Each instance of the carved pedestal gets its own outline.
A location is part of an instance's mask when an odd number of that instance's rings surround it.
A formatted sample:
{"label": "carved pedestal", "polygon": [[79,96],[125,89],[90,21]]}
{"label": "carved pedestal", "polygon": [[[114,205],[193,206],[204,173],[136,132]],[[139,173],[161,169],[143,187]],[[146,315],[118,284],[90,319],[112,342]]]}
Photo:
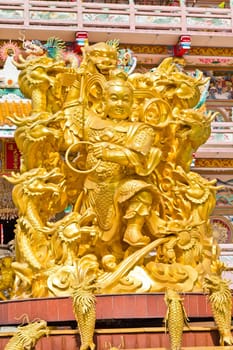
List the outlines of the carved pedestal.
{"label": "carved pedestal", "polygon": [[[164,300],[164,293],[159,294],[105,295],[97,296],[97,315],[95,337],[95,341],[98,350],[102,350],[109,349],[110,345],[118,348],[121,343],[121,349],[169,349],[169,337],[165,330],[163,320],[166,313],[166,306]],[[0,302],[0,349],[4,349],[5,345],[13,334],[15,327],[21,323],[23,315],[28,315],[30,321],[37,319],[42,319],[46,320],[51,328],[51,335],[38,341],[36,346],[36,350],[79,350],[80,342],[75,319],[72,309],[72,302],[69,297],[19,300],[4,301]],[[190,329],[184,328],[182,347],[198,347],[202,349],[218,345],[218,333],[214,324],[210,306],[207,300],[207,295],[191,293],[183,295],[185,308],[190,321]]]}

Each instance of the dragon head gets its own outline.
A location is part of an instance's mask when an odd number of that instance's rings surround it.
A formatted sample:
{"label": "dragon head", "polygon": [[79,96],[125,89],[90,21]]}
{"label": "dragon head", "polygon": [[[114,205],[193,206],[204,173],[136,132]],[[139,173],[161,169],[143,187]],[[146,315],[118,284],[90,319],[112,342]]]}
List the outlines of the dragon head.
{"label": "dragon head", "polygon": [[32,196],[45,194],[43,193],[48,192],[52,192],[54,196],[58,195],[60,193],[61,189],[64,185],[65,180],[64,179],[64,175],[60,172],[58,168],[55,168],[48,172],[46,169],[40,168],[39,167],[37,174],[28,179],[29,180],[24,183],[24,190],[27,194]]}
{"label": "dragon head", "polygon": [[21,339],[24,347],[24,349],[30,349],[34,348],[37,342],[41,337],[46,336],[49,334],[49,329],[47,326],[47,322],[43,320],[37,320],[26,325],[20,326],[18,327],[17,332],[17,333]]}
{"label": "dragon head", "polygon": [[210,295],[212,295],[218,293],[224,293],[229,291],[229,281],[225,279],[222,279],[221,276],[213,275],[209,276],[206,276],[204,277],[203,286],[204,291]]}

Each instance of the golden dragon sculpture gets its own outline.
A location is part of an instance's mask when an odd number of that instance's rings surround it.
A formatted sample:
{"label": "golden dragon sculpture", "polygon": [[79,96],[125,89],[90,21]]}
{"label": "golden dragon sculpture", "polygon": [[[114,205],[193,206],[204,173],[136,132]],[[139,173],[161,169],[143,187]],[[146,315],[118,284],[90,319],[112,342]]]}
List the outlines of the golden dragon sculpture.
{"label": "golden dragon sculpture", "polygon": [[73,311],[75,315],[77,322],[81,340],[81,345],[80,350],[94,350],[96,346],[93,339],[95,327],[96,317],[96,298],[94,294],[96,288],[95,281],[95,277],[90,276],[92,277],[85,279],[80,283],[73,286],[72,301],[73,299]]}
{"label": "golden dragon sculpture", "polygon": [[[214,236],[210,221],[210,216],[216,204],[216,180],[209,181],[191,170],[193,155],[201,145],[207,141],[211,133],[211,123],[215,117],[215,113],[206,111],[203,93],[209,81],[199,70],[194,75],[187,73],[176,64],[173,57],[167,58],[149,72],[128,74],[118,67],[118,42],[99,43],[83,48],[83,59],[79,67],[71,67],[62,57],[49,55],[50,45],[37,47],[27,44],[28,53],[14,64],[21,70],[19,77],[19,86],[24,95],[32,100],[32,112],[30,116],[11,117],[11,121],[17,126],[14,137],[21,156],[20,172],[6,177],[14,186],[12,196],[19,213],[15,231],[16,259],[12,264],[16,276],[11,297],[40,297],[72,295],[74,311],[81,337],[81,350],[96,349],[93,339],[95,324],[95,287],[101,285],[101,293],[147,293],[166,292],[167,313],[166,318],[173,350],[180,350],[183,328],[187,318],[177,287],[180,292],[203,292],[203,285],[208,292],[214,315],[220,334],[220,344],[233,344],[230,328],[231,316],[231,295],[227,281],[221,279],[222,266],[218,261],[219,249],[214,253],[213,244]],[[77,285],[71,288],[77,280]]]}
{"label": "golden dragon sculpture", "polygon": [[47,322],[43,320],[40,320],[21,326],[18,327],[16,332],[15,334],[9,341],[5,347],[4,350],[34,350],[37,343],[39,339],[40,339],[44,336],[46,336],[49,334],[49,330],[47,326]]}
{"label": "golden dragon sculpture", "polygon": [[168,289],[165,294],[165,301],[167,305],[167,313],[165,319],[165,325],[169,332],[169,336],[171,345],[171,350],[181,350],[181,347],[183,331],[184,326],[185,324],[188,328],[189,327],[188,323],[188,319],[186,313],[183,303],[182,299],[179,294],[179,293],[173,290],[169,289]]}
{"label": "golden dragon sculpture", "polygon": [[215,322],[217,326],[219,332],[220,338],[219,342],[220,346],[229,345],[233,345],[233,337],[231,331],[231,326],[232,304],[232,295],[231,291],[229,287],[229,283],[226,279],[222,279],[221,274],[225,268],[225,264],[220,261],[215,261],[211,266],[213,274],[209,276],[205,276],[204,281],[203,288],[207,291],[209,300],[213,314]]}

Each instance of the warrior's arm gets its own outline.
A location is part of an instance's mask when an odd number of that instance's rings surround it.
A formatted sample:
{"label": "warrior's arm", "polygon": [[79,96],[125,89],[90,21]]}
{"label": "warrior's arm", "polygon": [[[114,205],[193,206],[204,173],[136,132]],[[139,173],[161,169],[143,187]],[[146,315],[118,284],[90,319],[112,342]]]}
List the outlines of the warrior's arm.
{"label": "warrior's arm", "polygon": [[129,135],[128,140],[125,146],[118,145],[113,143],[106,142],[102,142],[98,143],[93,146],[93,151],[96,158],[121,164],[122,165],[132,165],[134,166],[142,163],[142,167],[145,162],[146,162],[146,158],[150,152],[153,145],[155,136],[152,128],[148,127],[143,127],[133,134]]}
{"label": "warrior's arm", "polygon": [[109,143],[103,142],[96,144],[93,147],[93,152],[96,158],[101,159],[105,161],[109,161],[115,163],[121,164],[126,166],[129,165],[129,161],[128,157],[129,153],[133,153],[132,152],[124,147]]}

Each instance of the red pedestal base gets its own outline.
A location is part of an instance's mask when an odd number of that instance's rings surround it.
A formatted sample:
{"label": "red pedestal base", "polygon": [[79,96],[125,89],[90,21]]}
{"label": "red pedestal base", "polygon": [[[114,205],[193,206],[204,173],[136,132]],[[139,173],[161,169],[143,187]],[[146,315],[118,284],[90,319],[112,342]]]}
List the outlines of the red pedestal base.
{"label": "red pedestal base", "polygon": [[[165,331],[163,321],[166,314],[166,307],[163,293],[153,294],[101,295],[97,296],[97,314],[95,340],[98,349],[109,349],[110,344],[117,347],[121,344],[121,349],[169,348],[169,336]],[[72,302],[71,298],[61,297],[54,298],[18,300],[4,301],[0,302],[0,325],[1,329],[0,338],[0,349],[4,349],[5,344],[9,341],[9,337],[12,336],[14,329],[10,328],[19,325],[22,321],[22,315],[27,314],[31,322],[37,318],[46,320],[51,328],[51,335],[38,341],[36,350],[77,350],[80,345],[80,341],[75,319],[72,309]],[[206,295],[193,293],[183,295],[185,308],[190,321],[190,329],[184,328],[182,345],[185,347],[206,346],[218,345],[218,333],[216,327],[214,326],[212,313]]]}

